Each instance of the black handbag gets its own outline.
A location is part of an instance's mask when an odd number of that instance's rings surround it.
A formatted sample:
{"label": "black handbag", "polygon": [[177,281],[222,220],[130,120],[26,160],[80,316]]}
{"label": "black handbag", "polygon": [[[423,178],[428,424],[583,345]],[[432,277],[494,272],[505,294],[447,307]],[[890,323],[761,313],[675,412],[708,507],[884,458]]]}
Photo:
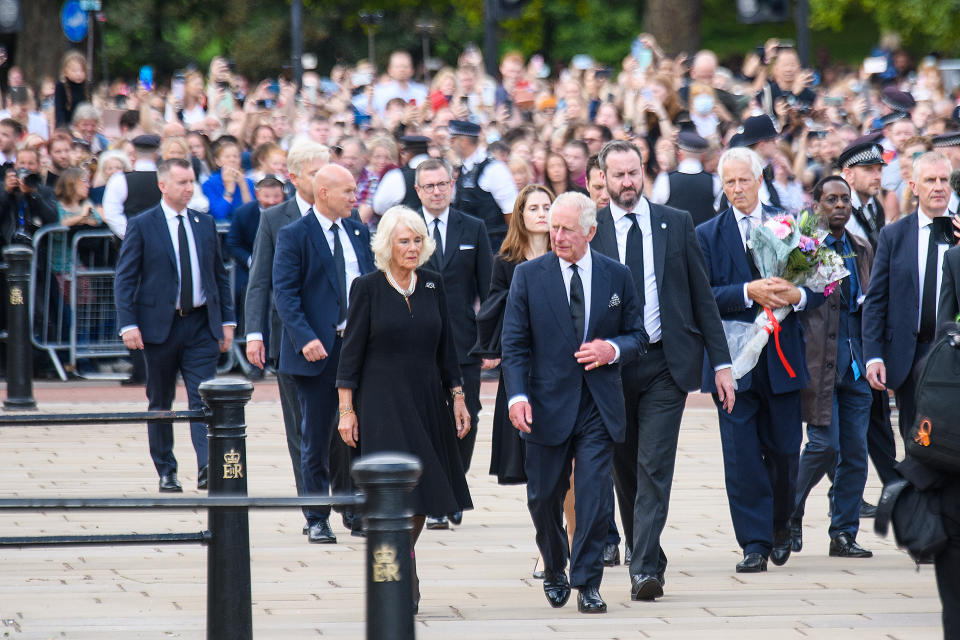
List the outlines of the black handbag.
{"label": "black handbag", "polygon": [[916,417],[914,423],[909,428],[904,439],[906,453],[925,465],[946,473],[957,473],[960,469],[960,392],[960,329],[954,327],[934,345],[923,364],[915,394]]}
{"label": "black handbag", "polygon": [[941,494],[939,490],[931,489],[922,491],[906,480],[899,480],[884,486],[875,517],[874,530],[879,536],[886,537],[890,523],[892,523],[897,547],[905,549],[917,564],[932,564],[938,554],[946,548],[948,540],[942,520],[940,510]]}

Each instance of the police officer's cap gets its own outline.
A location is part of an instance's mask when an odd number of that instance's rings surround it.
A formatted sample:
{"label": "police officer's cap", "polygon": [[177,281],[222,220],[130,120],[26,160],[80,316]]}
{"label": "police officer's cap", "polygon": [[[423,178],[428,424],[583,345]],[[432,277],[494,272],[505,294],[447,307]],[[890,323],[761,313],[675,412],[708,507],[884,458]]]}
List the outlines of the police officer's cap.
{"label": "police officer's cap", "polygon": [[449,136],[460,136],[479,137],[481,133],[481,127],[474,123],[468,121],[456,120],[451,120],[448,125]]}

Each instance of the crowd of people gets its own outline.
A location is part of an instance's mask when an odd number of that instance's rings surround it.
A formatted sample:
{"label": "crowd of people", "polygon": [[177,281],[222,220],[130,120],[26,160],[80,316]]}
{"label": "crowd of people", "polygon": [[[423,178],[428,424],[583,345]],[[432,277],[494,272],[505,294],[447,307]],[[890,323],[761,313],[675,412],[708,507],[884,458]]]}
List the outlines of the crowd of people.
{"label": "crowd of people", "polygon": [[[869,67],[804,69],[792,44],[774,40],[723,66],[711,50],[672,59],[646,34],[615,70],[578,55],[566,68],[508,51],[493,78],[473,45],[422,85],[410,53],[395,50],[381,74],[370,61],[335,66],[325,78],[309,70],[298,87],[280,76],[251,84],[223,58],[176,73],[167,85],[91,85],[82,55],[68,52],[59,78],[35,82],[10,68],[0,128],[5,189],[0,193],[0,234],[4,243],[27,242],[40,226],[108,227],[121,242],[115,289],[120,333],[129,349],[146,354],[131,379],[146,383],[151,409],[169,409],[178,372],[198,407],[197,386],[237,334],[253,367],[276,371],[290,456],[298,493],[352,492],[348,465],[358,453],[405,450],[424,461],[424,477],[411,499],[416,514],[411,549],[421,531],[459,525],[472,502],[466,482],[477,432],[482,371],[500,372],[489,471],[502,483],[525,483],[541,559],[535,569],[551,606],[563,606],[575,586],[580,612],[607,611],[599,590],[604,567],[620,564],[621,531],[634,601],[663,596],[668,559],[662,545],[684,403],[692,390],[712,394],[718,409],[727,494],[737,543],[744,554],[736,572],[762,572],[802,550],[806,496],[824,474],[832,478],[830,556],[864,559],[873,555],[856,541],[860,520],[876,511],[863,497],[869,458],[884,484],[899,478],[889,390],[895,392],[901,438],[913,423],[917,374],[958,293],[940,285],[950,241],[933,222],[960,209],[960,106],[933,57],[914,65],[889,37],[873,53]],[[851,274],[828,296],[775,277],[760,277],[748,239],[769,216],[813,211]],[[785,305],[793,308],[752,372],[734,381],[724,323]],[[943,511],[952,543],[936,562],[947,634],[960,633],[956,504]],[[169,425],[150,425],[150,446],[163,491],[181,491]],[[336,543],[328,508],[304,510],[309,543]],[[206,487],[207,465],[203,425],[193,426],[200,489]],[[364,535],[361,520],[346,510],[342,522],[351,535]],[[222,266],[228,257],[236,264],[232,293]],[[230,229],[221,247],[215,225]]]}

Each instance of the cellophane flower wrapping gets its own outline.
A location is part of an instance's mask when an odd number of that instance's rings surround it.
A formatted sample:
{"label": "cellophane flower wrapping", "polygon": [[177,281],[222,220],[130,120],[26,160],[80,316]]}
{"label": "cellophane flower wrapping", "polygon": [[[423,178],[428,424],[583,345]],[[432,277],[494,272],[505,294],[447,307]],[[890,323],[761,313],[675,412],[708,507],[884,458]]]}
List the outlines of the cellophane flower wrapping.
{"label": "cellophane flower wrapping", "polygon": [[[786,213],[767,217],[762,224],[752,230],[748,244],[762,278],[781,277],[800,287],[806,287],[813,291],[829,295],[840,280],[850,275],[844,263],[844,258],[824,243],[829,232],[820,228],[818,216],[805,211],[798,221]],[[764,310],[760,309],[754,321],[722,320],[723,325],[732,359],[732,373],[734,380],[739,380],[754,368],[775,327]],[[792,310],[791,305],[773,309],[772,314],[779,325]]]}

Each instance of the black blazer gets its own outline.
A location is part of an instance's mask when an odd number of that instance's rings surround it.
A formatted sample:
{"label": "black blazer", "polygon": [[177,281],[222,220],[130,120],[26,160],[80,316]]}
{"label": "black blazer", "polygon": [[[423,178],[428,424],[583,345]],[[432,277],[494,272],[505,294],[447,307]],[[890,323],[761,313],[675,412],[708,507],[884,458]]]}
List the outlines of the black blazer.
{"label": "black blazer", "polygon": [[[114,289],[119,327],[138,325],[145,343],[160,344],[168,338],[175,315],[179,288],[179,274],[176,256],[164,212],[159,204],[129,220],[117,263]],[[235,322],[229,283],[222,256],[214,219],[209,215],[188,210],[187,220],[191,226],[197,250],[210,337],[215,340],[222,339],[222,324]]]}
{"label": "black blazer", "polygon": [[[450,207],[447,223],[445,243],[446,249],[441,260],[438,248],[423,266],[441,274],[443,279],[455,348],[459,363],[464,364],[474,360],[468,355],[477,340],[476,301],[483,302],[487,297],[490,287],[492,256],[488,235],[483,221]],[[428,234],[433,233],[429,223],[433,217],[425,215],[421,207],[420,214],[427,222]]]}
{"label": "black blazer", "polygon": [[[678,386],[688,392],[701,387],[701,375],[705,348],[712,367],[731,362],[718,308],[712,292],[703,257],[690,214],[684,211],[661,205],[650,204],[651,224],[663,346],[669,372]],[[619,262],[615,225],[609,205],[597,212],[597,231],[591,243],[591,248]]]}

